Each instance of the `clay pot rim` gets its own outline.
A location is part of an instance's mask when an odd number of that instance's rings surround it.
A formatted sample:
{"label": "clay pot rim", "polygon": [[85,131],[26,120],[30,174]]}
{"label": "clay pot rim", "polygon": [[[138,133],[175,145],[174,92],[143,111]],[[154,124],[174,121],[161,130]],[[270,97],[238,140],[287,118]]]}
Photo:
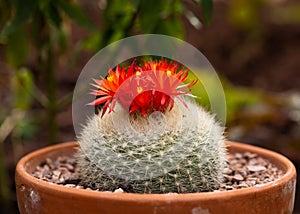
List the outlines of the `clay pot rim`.
{"label": "clay pot rim", "polygon": [[296,169],[289,159],[278,153],[265,149],[241,143],[233,142],[226,142],[227,147],[231,147],[235,150],[240,151],[248,151],[256,153],[268,159],[272,162],[276,162],[280,163],[279,167],[286,171],[280,179],[263,185],[234,190],[218,192],[187,193],[181,194],[174,193],[160,194],[150,194],[128,193],[119,193],[95,191],[83,189],[78,189],[50,183],[46,181],[36,178],[26,171],[26,164],[33,159],[38,156],[44,155],[50,152],[57,151],[64,148],[76,148],[79,144],[76,142],[67,142],[47,147],[40,149],[28,154],[22,158],[21,158],[16,167],[16,175],[22,177],[24,183],[29,183],[43,191],[55,195],[58,191],[60,194],[79,195],[83,197],[91,198],[92,197],[97,199],[106,200],[129,201],[127,202],[134,201],[138,202],[145,201],[156,201],[158,202],[166,200],[171,201],[200,200],[222,199],[233,196],[237,197],[241,197],[248,194],[259,193],[265,191],[269,191],[273,188],[278,188],[296,177]]}

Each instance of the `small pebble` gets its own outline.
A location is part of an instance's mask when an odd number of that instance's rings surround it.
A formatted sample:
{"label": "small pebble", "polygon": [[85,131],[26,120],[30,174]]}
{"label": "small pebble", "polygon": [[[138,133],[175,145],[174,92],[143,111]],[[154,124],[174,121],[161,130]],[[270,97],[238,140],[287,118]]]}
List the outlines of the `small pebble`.
{"label": "small pebble", "polygon": [[70,172],[74,172],[74,166],[72,166],[72,165],[68,163],[64,165]]}
{"label": "small pebble", "polygon": [[223,171],[224,174],[229,175],[233,172],[231,169],[227,168],[226,167]]}
{"label": "small pebble", "polygon": [[235,188],[232,186],[227,185],[226,187],[225,185],[226,190],[233,190]]}
{"label": "small pebble", "polygon": [[250,187],[254,186],[256,183],[256,181],[246,181],[246,184]]}
{"label": "small pebble", "polygon": [[59,177],[61,174],[62,173],[58,170],[54,170],[53,173],[53,175]]}
{"label": "small pebble", "polygon": [[245,152],[244,154],[244,158],[245,157],[250,159],[258,157],[257,156],[257,154],[248,152]]}
{"label": "small pebble", "polygon": [[241,159],[243,157],[241,153],[236,153],[235,156],[236,159]]}
{"label": "small pebble", "polygon": [[124,193],[123,189],[119,188],[114,191],[116,193]]}
{"label": "small pebble", "polygon": [[243,181],[244,180],[243,176],[242,176],[239,174],[235,174],[232,179],[232,180],[237,181]]}
{"label": "small pebble", "polygon": [[264,166],[257,165],[255,166],[247,166],[247,168],[250,172],[254,172],[265,171],[266,169],[266,167]]}
{"label": "small pebble", "polygon": [[52,178],[50,177],[54,174],[48,169],[43,170],[43,174],[42,172],[43,177]]}

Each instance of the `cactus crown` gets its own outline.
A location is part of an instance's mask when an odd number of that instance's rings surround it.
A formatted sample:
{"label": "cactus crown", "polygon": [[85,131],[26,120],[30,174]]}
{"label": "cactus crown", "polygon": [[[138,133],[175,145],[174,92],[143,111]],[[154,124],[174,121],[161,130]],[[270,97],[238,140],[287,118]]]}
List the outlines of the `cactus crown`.
{"label": "cactus crown", "polygon": [[222,170],[226,163],[226,150],[224,144],[223,130],[211,115],[185,95],[191,96],[190,89],[197,81],[186,82],[188,75],[188,71],[175,62],[163,59],[159,61],[144,61],[139,67],[134,61],[128,68],[117,66],[115,70],[110,69],[107,77],[100,80],[94,80],[96,89],[91,92],[96,98],[90,105],[102,105],[101,116],[95,115],[89,119],[81,134],[78,138],[81,146],[77,154],[78,163],[81,168],[81,174],[82,184],[91,188],[112,191],[121,187],[127,191],[141,193],[161,193],[176,192],[180,193],[210,191],[218,187],[223,177]]}

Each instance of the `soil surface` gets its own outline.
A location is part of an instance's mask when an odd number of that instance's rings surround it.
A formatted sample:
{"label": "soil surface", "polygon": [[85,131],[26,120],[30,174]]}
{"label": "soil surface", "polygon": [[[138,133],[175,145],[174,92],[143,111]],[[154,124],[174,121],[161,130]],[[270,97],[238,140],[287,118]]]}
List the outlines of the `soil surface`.
{"label": "soil surface", "polygon": [[[226,191],[251,187],[256,186],[260,186],[279,179],[283,175],[283,171],[278,168],[268,160],[261,157],[256,154],[248,152],[242,153],[228,154],[228,166],[224,170],[224,181],[216,191]],[[76,159],[72,157],[63,156],[53,160],[48,158],[39,165],[32,174],[34,177],[53,183],[66,186],[71,188],[86,189],[93,189],[90,187],[80,185],[80,169],[76,163]],[[116,188],[115,192],[132,192],[130,186],[125,186],[123,185]],[[92,190],[102,191],[98,189],[94,189]]]}

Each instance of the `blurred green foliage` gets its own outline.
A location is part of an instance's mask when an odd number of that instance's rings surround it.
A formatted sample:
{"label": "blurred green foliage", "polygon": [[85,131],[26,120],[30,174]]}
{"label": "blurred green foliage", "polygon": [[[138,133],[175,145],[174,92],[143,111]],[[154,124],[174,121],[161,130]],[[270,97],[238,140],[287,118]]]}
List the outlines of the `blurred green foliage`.
{"label": "blurred green foliage", "polygon": [[[114,41],[139,33],[158,33],[183,38],[184,32],[181,17],[185,9],[182,1],[178,0],[167,1],[143,0],[136,0],[126,1],[122,0],[100,1],[99,2],[104,10],[102,16],[102,28],[98,30],[95,26],[83,12],[80,6],[76,1],[60,0],[56,1],[46,0],[13,0],[13,1],[0,1],[0,10],[4,11],[0,17],[3,28],[0,34],[0,43],[5,44],[5,53],[7,61],[15,70],[13,75],[14,107],[18,108],[21,105],[30,105],[32,97],[34,98],[45,108],[48,120],[49,142],[54,144],[56,140],[57,125],[55,119],[57,113],[62,106],[61,103],[66,103],[65,100],[58,100],[56,94],[56,63],[57,59],[66,49],[70,35],[66,26],[71,20],[78,25],[87,29],[91,33],[88,38],[83,40],[83,48],[94,52]],[[209,23],[212,12],[212,0],[200,0],[195,3],[203,6],[204,19],[206,23]],[[27,67],[29,55],[35,51],[37,55],[34,68]],[[36,82],[41,79],[46,89],[45,96],[40,88],[38,88]],[[32,70],[38,71],[37,76],[32,76]],[[29,106],[26,107],[21,107],[29,111]],[[155,7],[148,5],[155,5]]]}
{"label": "blurred green foliage", "polygon": [[[261,102],[263,96],[262,96],[261,92],[257,91],[253,89],[236,86],[232,85],[225,77],[221,77],[220,81],[221,81],[225,95],[226,103],[226,125],[230,125],[235,118],[238,111],[242,108],[246,106],[250,106]],[[206,109],[211,110],[210,102],[211,97],[209,97],[203,84],[201,83],[205,83],[207,87],[217,92],[219,89],[216,84],[216,80],[213,75],[208,72],[197,72],[197,76],[201,78],[191,89],[193,95],[197,96],[196,100],[200,105],[205,107]],[[196,79],[195,75],[192,73],[190,73],[188,79],[190,81]]]}
{"label": "blurred green foliage", "polygon": [[16,69],[15,74],[12,78],[12,90],[13,96],[12,94],[13,100],[14,105],[13,103],[14,108],[25,110],[29,110],[30,109],[33,97],[32,96],[34,88],[34,81],[32,73],[28,69],[24,68],[21,68],[17,70]]}
{"label": "blurred green foliage", "polygon": [[[184,31],[181,16],[189,10],[186,8],[181,0],[162,1],[152,0],[133,0],[129,1],[119,0],[111,0],[109,1],[100,1],[104,10],[102,18],[102,27],[98,32],[94,32],[84,43],[84,47],[90,50],[96,51],[108,44],[121,39],[135,34],[146,33],[163,34],[183,39],[184,35]],[[195,3],[203,7],[204,23],[209,24],[212,14],[213,6],[211,0],[196,0]]]}
{"label": "blurred green foliage", "polygon": [[[57,0],[59,1],[43,0],[15,0],[11,1],[1,1],[1,11],[8,11],[2,15],[2,21],[5,25],[0,35],[0,39],[2,39],[12,35],[19,29],[23,27],[30,22],[39,22],[38,18],[42,18],[45,25],[52,26],[58,29],[62,27],[63,17],[65,14],[71,19],[75,21],[79,25],[91,29],[95,29],[94,25],[92,24],[82,11],[79,5],[73,1]],[[30,33],[34,34],[34,31]]]}
{"label": "blurred green foliage", "polygon": [[[92,31],[96,29],[83,12],[77,2],[61,0],[57,1],[43,0],[15,0],[13,1],[1,1],[0,4],[1,11],[5,11],[1,16],[3,28],[0,35],[0,42],[5,44],[5,53],[7,61],[11,67],[15,69],[12,79],[12,86],[14,102],[13,108],[20,108],[24,110],[30,110],[30,104],[33,97],[37,99],[44,107],[48,116],[49,138],[50,143],[56,142],[56,137],[57,127],[55,119],[58,110],[57,107],[58,103],[56,95],[56,77],[55,70],[56,58],[66,49],[68,40],[68,35],[64,25],[71,20],[84,27]],[[28,66],[28,57],[32,52],[36,52],[36,62],[33,69],[37,71],[38,76],[33,77],[31,69]],[[46,86],[46,96],[42,92],[37,86],[36,81],[43,80],[42,86]]]}
{"label": "blurred green foliage", "polygon": [[[264,20],[263,19],[263,15],[267,9],[268,12],[268,18],[275,23],[282,24],[300,24],[300,3],[296,1],[285,1],[280,2],[274,1],[275,2],[264,0],[231,0],[230,3],[229,14],[229,18],[231,22],[237,27],[243,30],[256,33],[262,30]],[[278,4],[283,3],[282,6]]]}
{"label": "blurred green foliage", "polygon": [[299,24],[300,22],[300,2],[297,2],[297,4],[286,5],[285,7],[275,8],[273,8],[272,19],[276,22],[280,24]]}
{"label": "blurred green foliage", "polygon": [[[12,104],[8,106],[10,114],[1,121],[0,132],[0,175],[1,197],[9,200],[10,191],[8,187],[8,173],[3,163],[3,142],[9,135],[16,158],[20,158],[17,154],[23,139],[32,137],[38,129],[37,121],[45,119],[48,127],[49,143],[56,143],[57,124],[56,117],[60,109],[71,103],[72,93],[58,100],[57,94],[57,62],[60,57],[65,52],[72,37],[70,30],[71,23],[84,28],[89,32],[88,38],[82,38],[81,48],[95,52],[112,42],[135,34],[146,33],[156,33],[168,35],[183,39],[184,31],[181,17],[187,10],[181,0],[165,0],[161,1],[149,0],[132,0],[128,1],[122,0],[99,0],[98,3],[102,5],[103,12],[101,22],[101,29],[97,29],[95,24],[91,22],[87,15],[83,11],[81,5],[76,0],[18,0],[6,1],[0,0],[0,44],[4,45],[6,61],[13,71],[11,80]],[[211,0],[198,0],[194,3],[203,6],[204,22],[209,24],[213,8]],[[39,105],[43,108],[43,115],[32,109],[32,104]]]}
{"label": "blurred green foliage", "polygon": [[232,22],[237,26],[244,29],[251,30],[256,29],[254,28],[259,28],[261,23],[260,10],[265,1],[266,0],[250,0],[252,1],[246,0],[232,0],[231,3],[230,11],[229,16]]}

